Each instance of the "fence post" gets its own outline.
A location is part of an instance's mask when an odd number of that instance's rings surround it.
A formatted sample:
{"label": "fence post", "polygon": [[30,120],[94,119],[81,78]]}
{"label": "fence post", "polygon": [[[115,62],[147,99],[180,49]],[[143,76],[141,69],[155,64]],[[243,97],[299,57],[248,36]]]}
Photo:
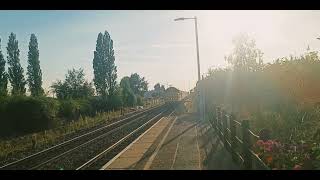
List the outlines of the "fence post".
{"label": "fence post", "polygon": [[227,134],[227,125],[226,127],[227,122],[227,118],[225,110],[222,110],[221,112],[221,116],[222,126],[221,124],[222,128],[221,131],[223,134],[223,139],[224,145],[226,148],[227,149],[228,149],[227,138],[228,137]]}
{"label": "fence post", "polygon": [[221,140],[222,136],[221,138],[221,132],[220,134],[221,130],[221,116],[222,118],[221,113],[221,109],[222,108],[218,107],[217,112],[217,131],[220,138]]}
{"label": "fence post", "polygon": [[232,157],[233,161],[237,161],[237,157],[235,151],[237,147],[236,134],[237,136],[236,131],[236,124],[234,120],[235,120],[235,118],[233,114],[231,114],[229,118],[229,126],[231,133],[230,132],[231,149]]}
{"label": "fence post", "polygon": [[219,110],[219,120],[218,124],[219,130],[219,135],[221,139],[222,141],[223,139],[221,138],[225,138],[221,135],[224,135],[222,134],[223,130],[222,127],[223,129],[222,125],[223,121],[223,111],[221,107]]}
{"label": "fence post", "polygon": [[251,155],[249,149],[250,147],[251,149],[252,143],[250,138],[249,127],[249,120],[243,120],[241,124],[242,130],[242,137],[243,145],[242,149],[244,158],[244,165],[245,169],[252,169],[252,160]]}
{"label": "fence post", "polygon": [[216,115],[214,119],[214,125],[216,130],[218,130],[218,126],[219,118],[220,115],[219,114],[220,110],[219,112],[219,107],[216,107],[216,114],[215,112]]}

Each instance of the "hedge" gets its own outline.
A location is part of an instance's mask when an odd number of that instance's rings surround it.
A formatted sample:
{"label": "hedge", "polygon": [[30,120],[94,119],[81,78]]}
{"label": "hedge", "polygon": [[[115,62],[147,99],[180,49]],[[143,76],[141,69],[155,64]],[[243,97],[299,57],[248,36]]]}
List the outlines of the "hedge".
{"label": "hedge", "polygon": [[12,97],[1,98],[0,117],[1,115],[0,125],[1,135],[4,136],[19,135],[24,134],[41,131],[47,129],[53,128],[56,124],[55,119],[56,121],[55,115],[56,116],[58,108],[58,101],[51,98],[39,97],[37,98],[21,96],[12,96]]}

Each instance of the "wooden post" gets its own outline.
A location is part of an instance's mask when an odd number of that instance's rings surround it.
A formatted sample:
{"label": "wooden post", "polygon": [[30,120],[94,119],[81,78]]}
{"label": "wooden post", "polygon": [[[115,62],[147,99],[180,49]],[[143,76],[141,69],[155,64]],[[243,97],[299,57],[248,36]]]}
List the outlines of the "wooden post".
{"label": "wooden post", "polygon": [[221,137],[222,127],[221,126],[222,118],[222,114],[221,109],[219,106],[218,117],[218,123],[217,121],[218,133],[221,140],[223,137]]}
{"label": "wooden post", "polygon": [[216,128],[219,136],[220,136],[220,132],[218,131],[220,131],[219,127],[220,129],[220,124],[219,126],[221,119],[220,107],[217,107],[216,114],[217,114],[216,117]]}
{"label": "wooden post", "polygon": [[221,113],[221,119],[222,125],[221,123],[222,128],[221,131],[223,134],[223,140],[222,138],[225,147],[227,148],[225,149],[228,149],[227,140],[227,136],[228,138],[227,133],[227,125],[226,127],[227,122],[227,118],[225,110],[222,110]]}
{"label": "wooden post", "polygon": [[233,161],[237,162],[237,156],[235,152],[236,148],[237,148],[236,133],[236,124],[234,120],[235,120],[235,118],[233,114],[232,113],[229,117],[229,127],[231,132],[230,135],[231,150],[232,156]]}
{"label": "wooden post", "polygon": [[241,124],[242,130],[242,137],[243,145],[242,149],[244,158],[244,165],[245,169],[252,169],[252,160],[251,155],[249,150],[252,146],[252,143],[250,138],[249,127],[249,121],[247,120],[243,120]]}
{"label": "wooden post", "polygon": [[32,140],[32,149],[35,149],[37,145],[37,136],[38,135],[34,134],[32,136],[31,142]]}

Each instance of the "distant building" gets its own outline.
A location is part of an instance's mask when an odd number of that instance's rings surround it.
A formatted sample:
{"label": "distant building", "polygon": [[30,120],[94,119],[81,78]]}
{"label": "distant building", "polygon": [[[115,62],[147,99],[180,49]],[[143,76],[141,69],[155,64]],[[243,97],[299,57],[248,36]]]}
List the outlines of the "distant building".
{"label": "distant building", "polygon": [[144,97],[145,99],[149,99],[153,98],[152,94],[156,92],[154,90],[150,90],[150,91],[145,92]]}
{"label": "distant building", "polygon": [[173,101],[180,100],[182,97],[181,91],[174,87],[170,87],[166,89],[165,92],[165,100],[168,101]]}

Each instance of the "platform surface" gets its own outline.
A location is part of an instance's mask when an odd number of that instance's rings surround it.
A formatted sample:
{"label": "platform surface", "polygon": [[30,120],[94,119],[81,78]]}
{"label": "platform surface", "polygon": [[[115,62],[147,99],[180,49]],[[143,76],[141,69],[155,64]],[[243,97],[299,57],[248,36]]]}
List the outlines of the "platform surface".
{"label": "platform surface", "polygon": [[230,154],[226,151],[208,122],[200,122],[196,115],[191,113],[184,113],[181,114],[164,117],[155,124],[126,148],[100,169],[105,170],[168,170],[192,170],[215,169],[240,169],[232,162]]}

